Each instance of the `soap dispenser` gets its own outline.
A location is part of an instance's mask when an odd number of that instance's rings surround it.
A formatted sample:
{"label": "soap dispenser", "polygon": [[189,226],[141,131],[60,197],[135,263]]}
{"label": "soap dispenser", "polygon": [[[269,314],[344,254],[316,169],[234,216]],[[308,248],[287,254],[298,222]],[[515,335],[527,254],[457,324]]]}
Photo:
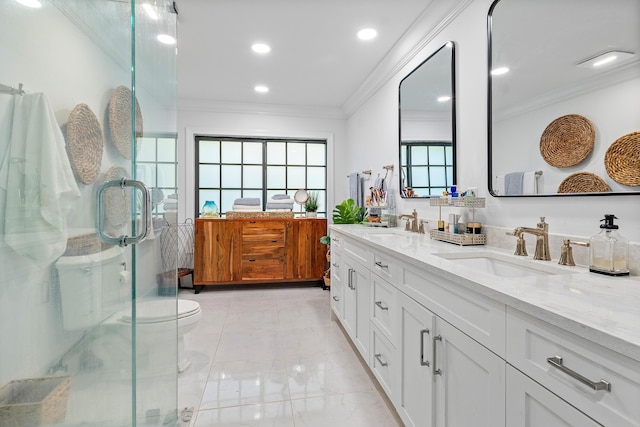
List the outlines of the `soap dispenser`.
{"label": "soap dispenser", "polygon": [[590,239],[590,271],[611,276],[620,276],[629,275],[628,262],[629,250],[628,245],[628,241],[617,233],[618,225],[614,224],[615,215],[611,214],[606,214],[600,226],[601,230],[600,233]]}

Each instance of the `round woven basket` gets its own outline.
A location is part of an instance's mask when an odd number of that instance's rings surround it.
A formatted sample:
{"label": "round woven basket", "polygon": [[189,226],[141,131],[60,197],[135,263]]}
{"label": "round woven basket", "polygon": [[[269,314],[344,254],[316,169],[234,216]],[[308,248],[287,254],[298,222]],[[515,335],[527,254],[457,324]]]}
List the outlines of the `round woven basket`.
{"label": "round woven basket", "polygon": [[[120,188],[111,187],[106,189],[104,193],[105,207],[105,217],[108,230],[113,231],[118,230],[125,226],[130,217],[130,201],[126,191]],[[114,166],[109,169],[105,175],[104,182],[115,180],[119,180],[123,178],[128,178],[127,171],[121,167]]]}
{"label": "round woven basket", "polygon": [[66,148],[72,169],[78,180],[84,184],[90,184],[95,180],[100,170],[102,162],[104,141],[100,123],[95,115],[86,104],[78,104],[71,112],[68,121],[66,134],[67,138],[66,143]]}
{"label": "round woven basket", "polygon": [[640,132],[634,132],[623,136],[616,140],[606,151],[604,160],[607,173],[612,179],[621,184],[629,186],[640,186]]}
{"label": "round woven basket", "polygon": [[[132,143],[132,116],[131,112],[132,108],[132,93],[130,89],[124,86],[118,86],[114,91],[110,99],[108,108],[109,128],[110,136],[113,143],[120,154],[127,159],[131,159]],[[143,135],[143,120],[139,104],[136,98],[135,103],[135,112],[136,140]]]}
{"label": "round woven basket", "polygon": [[547,163],[555,167],[564,168],[576,165],[584,160],[589,154],[593,148],[595,137],[595,130],[591,122],[586,118],[580,115],[572,114],[560,117],[551,122],[545,129],[540,139],[540,151],[542,156]]}
{"label": "round woven basket", "polygon": [[558,189],[558,193],[582,193],[605,192],[609,192],[610,189],[604,180],[595,174],[588,172],[578,172],[568,176],[568,177],[563,180]]}

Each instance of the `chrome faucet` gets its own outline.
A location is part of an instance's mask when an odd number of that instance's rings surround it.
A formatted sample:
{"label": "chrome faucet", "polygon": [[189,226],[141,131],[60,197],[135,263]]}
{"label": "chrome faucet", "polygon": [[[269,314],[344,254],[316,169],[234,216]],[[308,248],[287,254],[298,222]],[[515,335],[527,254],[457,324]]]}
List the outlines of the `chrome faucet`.
{"label": "chrome faucet", "polygon": [[548,225],[545,221],[545,217],[540,217],[540,222],[537,224],[537,228],[523,227],[518,227],[512,232],[506,234],[518,237],[515,255],[522,256],[527,256],[525,242],[523,234],[526,233],[531,234],[536,236],[536,247],[534,257],[535,260],[543,260],[547,261],[551,259],[549,250],[548,231]]}
{"label": "chrome faucet", "polygon": [[[419,233],[420,231],[417,211],[414,209],[412,214],[410,215],[404,214],[399,216],[399,219],[402,219],[406,218],[407,220],[405,230],[408,231]],[[424,228],[422,228],[423,232],[424,234]]]}

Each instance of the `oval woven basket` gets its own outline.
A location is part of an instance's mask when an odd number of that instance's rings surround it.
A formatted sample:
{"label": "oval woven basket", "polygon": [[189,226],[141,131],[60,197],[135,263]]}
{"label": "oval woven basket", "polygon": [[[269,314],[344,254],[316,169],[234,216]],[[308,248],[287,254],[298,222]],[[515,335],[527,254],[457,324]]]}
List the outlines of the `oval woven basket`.
{"label": "oval woven basket", "polygon": [[616,140],[606,151],[604,161],[606,170],[609,176],[615,181],[621,184],[629,186],[640,186],[640,132],[634,132],[623,136]]}
{"label": "oval woven basket", "polygon": [[558,118],[551,122],[545,129],[540,139],[540,152],[545,161],[552,166],[560,168],[564,168],[576,165],[583,161],[592,151],[595,139],[595,130],[591,122],[586,118],[580,115],[574,114],[570,114]]}
{"label": "oval woven basket", "polygon": [[610,189],[604,180],[595,174],[588,172],[578,172],[568,176],[568,177],[563,180],[558,189],[557,193],[584,193],[605,192],[609,192]]}
{"label": "oval woven basket", "polygon": [[[108,117],[110,138],[118,151],[125,159],[131,159],[132,153],[132,116],[131,112],[132,108],[132,93],[130,89],[124,86],[118,86],[114,91],[110,99],[108,109]],[[136,98],[135,105],[136,146],[140,137],[142,137],[143,131],[143,120],[139,104]]]}
{"label": "oval woven basket", "polygon": [[77,178],[84,184],[90,184],[95,180],[100,170],[102,162],[104,141],[100,123],[95,115],[86,104],[78,104],[70,113],[67,125],[66,136],[66,149],[72,169]]}

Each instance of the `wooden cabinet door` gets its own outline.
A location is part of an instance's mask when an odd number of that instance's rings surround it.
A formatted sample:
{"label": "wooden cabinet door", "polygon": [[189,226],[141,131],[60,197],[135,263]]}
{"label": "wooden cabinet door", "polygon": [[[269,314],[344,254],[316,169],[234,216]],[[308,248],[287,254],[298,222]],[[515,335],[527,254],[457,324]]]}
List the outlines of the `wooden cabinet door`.
{"label": "wooden cabinet door", "polygon": [[436,427],[446,427],[472,426],[477,427],[496,427],[505,426],[505,375],[506,363],[498,356],[444,320],[436,317],[436,334],[433,338],[435,347],[433,365],[434,363],[435,403]]}
{"label": "wooden cabinet door", "polygon": [[510,427],[571,427],[575,426],[586,427],[602,426],[590,418],[522,373],[508,365],[506,375],[507,380],[506,425]]}
{"label": "wooden cabinet door", "polygon": [[396,407],[400,416],[407,427],[432,427],[434,422],[433,401],[433,378],[432,374],[433,338],[435,322],[435,315],[431,312],[403,293],[400,293],[400,333],[398,339],[398,343],[400,358],[400,390],[397,397]]}
{"label": "wooden cabinet door", "polygon": [[296,243],[294,249],[296,261],[296,278],[303,280],[321,280],[326,268],[326,245],[320,243],[319,238],[327,234],[326,223],[326,219],[299,219],[295,221],[295,238]]}
{"label": "wooden cabinet door", "polygon": [[240,227],[239,222],[231,220],[206,220],[196,219],[194,233],[194,284],[205,284],[234,281],[239,276],[240,254],[239,255]]}

